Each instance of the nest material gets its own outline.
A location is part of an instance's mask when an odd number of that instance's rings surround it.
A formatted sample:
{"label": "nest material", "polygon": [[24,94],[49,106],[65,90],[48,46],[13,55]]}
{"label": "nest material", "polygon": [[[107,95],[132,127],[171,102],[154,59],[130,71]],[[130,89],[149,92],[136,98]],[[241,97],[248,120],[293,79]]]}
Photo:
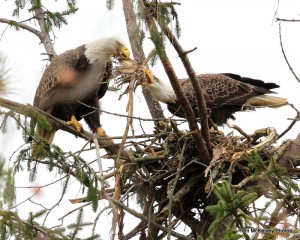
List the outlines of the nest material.
{"label": "nest material", "polygon": [[[145,63],[141,64],[139,64],[135,61],[131,59],[118,58],[118,62],[114,62],[115,67],[112,74],[115,79],[116,79],[115,83],[119,89],[123,84],[130,84],[130,82],[134,82],[134,87],[133,91],[135,91],[136,87],[141,84],[141,83],[146,81],[146,77],[144,71],[145,67]],[[127,87],[126,92],[130,91]]]}
{"label": "nest material", "polygon": [[[168,123],[162,123],[163,127],[158,130],[155,137],[147,139],[141,143],[131,143],[136,147],[135,156],[131,162],[125,164],[123,170],[123,185],[122,189],[123,194],[133,189],[136,189],[139,202],[144,206],[149,200],[149,196],[152,196],[152,201],[156,203],[156,216],[162,221],[167,219],[170,200],[172,198],[174,209],[172,207],[172,211],[176,216],[180,215],[191,214],[191,210],[200,212],[205,208],[208,196],[212,190],[212,185],[225,179],[235,185],[239,184],[254,173],[255,169],[251,168],[249,159],[252,152],[258,153],[261,160],[267,165],[276,149],[271,145],[276,141],[278,136],[274,128],[261,129],[249,136],[235,136],[233,135],[225,136],[217,131],[210,132],[213,149],[213,157],[208,167],[203,164],[196,148],[191,133],[180,131],[171,119]],[[144,71],[144,65],[139,65],[133,60],[122,60],[115,70],[114,74],[118,76],[118,84],[130,83],[127,92],[132,93],[138,85],[147,80]],[[264,141],[258,142],[261,137],[266,137]]]}
{"label": "nest material", "polygon": [[[208,195],[212,189],[212,184],[220,181],[224,179],[228,180],[230,175],[232,184],[238,184],[244,179],[252,174],[254,170],[249,165],[249,160],[247,156],[258,146],[268,143],[265,150],[259,149],[261,158],[267,165],[272,154],[276,149],[270,146],[270,141],[274,142],[276,138],[272,138],[273,130],[264,129],[251,135],[255,142],[250,142],[243,136],[235,136],[233,135],[225,136],[216,131],[210,133],[214,151],[214,157],[208,167],[202,164],[201,159],[195,147],[193,137],[187,132],[177,132],[172,129],[171,125],[166,124],[165,130],[160,133],[160,138],[151,139],[151,141],[148,145],[144,143],[138,147],[140,154],[132,161],[137,163],[136,174],[131,175],[126,178],[136,184],[142,181],[145,185],[137,191],[141,202],[145,200],[144,204],[148,201],[146,197],[150,188],[154,191],[154,197],[157,204],[159,216],[166,218],[167,210],[166,211],[169,201],[170,188],[173,192],[172,199],[176,206],[175,212],[182,214],[193,209],[201,210],[205,204]],[[267,136],[265,140],[259,143],[257,141],[259,137],[256,135]]]}

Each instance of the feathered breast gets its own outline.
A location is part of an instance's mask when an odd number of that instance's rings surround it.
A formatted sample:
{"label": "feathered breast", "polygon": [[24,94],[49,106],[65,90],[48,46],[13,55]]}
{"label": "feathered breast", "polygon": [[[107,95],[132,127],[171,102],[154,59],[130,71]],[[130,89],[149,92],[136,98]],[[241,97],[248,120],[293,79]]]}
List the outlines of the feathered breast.
{"label": "feathered breast", "polygon": [[45,110],[56,104],[67,104],[85,98],[90,92],[95,90],[98,87],[100,87],[101,81],[104,75],[106,62],[97,62],[91,65],[84,53],[86,50],[85,46],[81,46],[75,49],[70,50],[54,58],[44,72],[43,76],[37,89],[33,105],[39,108]]}

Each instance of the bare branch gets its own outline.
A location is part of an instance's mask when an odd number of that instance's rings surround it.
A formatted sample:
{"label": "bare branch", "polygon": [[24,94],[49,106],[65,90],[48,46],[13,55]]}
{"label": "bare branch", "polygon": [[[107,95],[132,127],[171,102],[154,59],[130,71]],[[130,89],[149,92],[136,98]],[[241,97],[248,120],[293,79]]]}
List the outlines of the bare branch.
{"label": "bare branch", "polygon": [[[111,198],[111,200],[114,204],[123,209],[134,216],[140,219],[144,222],[148,223],[148,222],[155,227],[166,233],[167,233],[168,229],[159,224],[152,220],[150,220],[142,214],[137,212],[134,210],[128,207],[124,204],[120,202],[115,200],[116,199]],[[179,239],[186,240],[192,240],[192,239],[176,232],[172,230],[171,233],[171,235]]]}
{"label": "bare branch", "polygon": [[279,23],[279,32],[280,44],[283,55],[286,62],[289,68],[296,79],[300,84],[300,80],[293,69],[288,60],[284,50],[282,41],[281,28],[281,23]]}
{"label": "bare branch", "polygon": [[30,32],[37,36],[42,42],[43,40],[43,33],[32,27],[28,25],[21,22],[18,22],[13,20],[2,18],[0,16],[0,22],[8,24],[11,26],[15,26],[17,29],[20,28],[21,28]]}
{"label": "bare branch", "polygon": [[[189,51],[184,51],[177,39],[169,28],[165,25],[159,21],[158,22],[165,34],[168,38],[170,42],[176,50],[183,63],[183,64],[190,79],[194,89],[197,102],[199,111],[199,115],[201,124],[201,131],[205,142],[210,153],[211,156],[212,152],[212,148],[210,138],[208,121],[209,115],[206,106],[206,102],[201,89],[200,86],[198,78],[193,68],[192,67],[188,57],[187,54]],[[196,50],[194,49],[190,51],[190,52]]]}
{"label": "bare branch", "polygon": [[198,47],[194,47],[193,49],[185,51],[184,52],[183,54],[186,55],[198,49],[196,48]]}
{"label": "bare branch", "polygon": [[278,137],[278,139],[282,137],[288,132],[290,131],[297,121],[299,121],[300,116],[300,112],[292,105],[294,104],[289,104],[296,112],[296,116],[290,124]]}
{"label": "bare branch", "polygon": [[287,22],[300,22],[300,20],[296,19],[288,19],[276,18],[276,21]]}
{"label": "bare branch", "polygon": [[[157,28],[152,18],[147,11],[144,12],[145,19],[149,29],[151,36],[153,42],[157,48],[161,48],[162,50],[159,56],[165,70],[165,71],[169,78],[177,98],[181,105],[183,109],[191,131],[194,132],[193,137],[195,141],[196,145],[198,151],[202,161],[204,164],[208,164],[210,161],[210,155],[204,140],[198,126],[195,115],[193,111],[185,94],[182,89],[175,72],[167,55],[163,44],[159,44],[156,40],[158,40],[159,33]],[[143,3],[143,7],[146,11],[147,7]]]}
{"label": "bare branch", "polygon": [[[89,132],[85,131],[78,133],[77,130],[71,127],[63,121],[54,117],[51,115],[46,113],[41,110],[30,105],[26,105],[15,102],[2,98],[0,98],[0,107],[3,107],[28,117],[33,117],[37,114],[38,114],[45,117],[50,124],[57,129],[61,129],[62,130],[70,133],[77,137],[83,138],[84,139],[88,141],[92,141],[95,135]],[[116,155],[118,154],[119,150],[119,145],[115,144],[111,145],[109,139],[103,138],[99,138],[98,141],[99,141],[99,145],[105,149],[105,150],[111,154]],[[123,149],[121,149],[120,152],[120,158],[125,160],[129,160],[131,158],[129,154]]]}
{"label": "bare branch", "polygon": [[[133,53],[134,58],[138,63],[142,63],[145,59],[145,55],[143,49],[141,39],[138,28],[136,20],[137,18],[134,12],[133,3],[131,0],[123,0],[123,7],[126,23],[127,30],[131,45],[131,46]],[[148,89],[143,88],[143,94],[145,98],[147,105],[153,119],[157,119],[164,118],[163,112],[161,107],[159,103],[153,97]],[[158,123],[156,120],[155,123],[156,127],[159,127]]]}
{"label": "bare branch", "polygon": [[40,6],[39,8],[35,8],[34,11],[38,22],[42,33],[43,33],[43,37],[41,40],[45,48],[50,60],[51,60],[51,58],[57,55],[54,49],[54,47],[52,41],[52,40],[49,34],[49,30],[47,29],[45,20],[44,13],[43,9]]}

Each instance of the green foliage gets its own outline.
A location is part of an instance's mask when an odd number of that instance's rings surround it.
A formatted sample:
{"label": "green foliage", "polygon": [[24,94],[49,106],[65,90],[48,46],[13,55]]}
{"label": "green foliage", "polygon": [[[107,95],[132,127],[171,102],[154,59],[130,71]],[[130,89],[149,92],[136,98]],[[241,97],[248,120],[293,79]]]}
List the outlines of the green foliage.
{"label": "green foliage", "polygon": [[7,123],[8,117],[12,114],[14,113],[12,111],[8,111],[10,112],[7,112],[3,114],[2,114],[1,118],[2,116],[2,122],[0,126],[0,129],[3,134],[5,134],[7,131]]}
{"label": "green foliage", "polygon": [[152,66],[153,67],[156,63],[159,58],[157,57],[159,56],[156,50],[155,49],[153,56],[150,60],[150,66]]}
{"label": "green foliage", "polygon": [[[243,217],[240,213],[241,209],[248,206],[252,203],[257,199],[257,192],[247,193],[241,189],[236,192],[233,190],[228,182],[224,180],[220,186],[214,183],[214,192],[218,199],[218,203],[215,205],[206,206],[206,210],[210,212],[211,214],[215,216],[215,220],[211,224],[208,230],[211,234],[219,228],[220,224],[225,222],[232,218],[232,223],[238,223],[242,227],[240,224]],[[232,234],[234,233],[229,233]]]}
{"label": "green foliage", "polygon": [[259,173],[266,168],[266,164],[259,155],[255,151],[251,151],[251,153],[250,154],[246,154],[245,156],[248,162],[248,167],[256,172],[253,173],[255,174]]}
{"label": "green foliage", "polygon": [[9,208],[11,208],[15,205],[14,204],[16,198],[15,187],[14,183],[15,184],[13,171],[12,169],[8,169],[7,174],[7,178],[4,189],[3,193],[3,197],[4,203],[8,205]]}
{"label": "green foliage", "polygon": [[67,5],[68,3],[69,8],[74,7],[76,7],[77,1],[75,0],[67,0]]}
{"label": "green foliage", "polygon": [[34,0],[30,3],[32,4],[32,8],[28,10],[30,11],[35,10],[42,7],[42,5],[41,0]]}
{"label": "green foliage", "polygon": [[27,2],[28,1],[22,0],[15,0],[14,3],[15,1],[15,5],[16,7],[13,11],[12,15],[18,17],[19,17],[20,13],[20,11],[24,9]]}
{"label": "green foliage", "polygon": [[[138,1],[138,10],[136,14],[138,21],[139,36],[141,41],[142,42],[145,37],[145,33],[144,29],[149,30],[148,25],[144,23],[149,21],[146,19],[153,16],[154,18],[160,26],[167,26],[171,24],[175,21],[175,33],[178,38],[181,31],[178,16],[174,6],[179,5],[181,3],[173,2],[159,2],[155,1],[149,2],[142,2]],[[163,60],[164,54],[163,50],[165,43],[165,36],[163,32],[157,32],[159,33],[152,32],[151,39],[155,45],[156,51],[155,55],[152,59],[150,65],[154,65],[156,60],[159,55]],[[145,8],[142,6],[146,6]]]}
{"label": "green foliage", "polygon": [[65,17],[75,13],[78,9],[73,5],[71,5],[71,8],[69,5],[69,9],[61,12],[55,12],[47,11],[46,10],[45,15],[46,29],[48,33],[53,27],[54,26],[60,29],[63,25],[67,25],[67,21]]}
{"label": "green foliage", "polygon": [[[29,12],[33,12],[40,9],[42,10],[44,19],[46,24],[46,31],[49,32],[54,29],[52,28],[54,27],[61,28],[62,26],[67,24],[66,16],[68,16],[74,14],[78,9],[76,6],[76,1],[74,0],[66,0],[67,4],[67,9],[63,11],[59,12],[55,11],[51,11],[45,8],[41,0],[34,0],[29,2],[24,0],[15,0],[15,8],[13,11],[12,15],[16,17],[20,17],[20,12],[26,7],[26,3],[31,5],[27,8]],[[11,25],[14,27],[18,30],[20,29],[19,23],[12,20]]]}
{"label": "green foliage", "polygon": [[8,89],[7,88],[7,83],[10,77],[11,68],[10,70],[7,66],[7,60],[5,56],[1,51],[0,53],[0,95],[4,94],[6,93]]}
{"label": "green foliage", "polygon": [[237,231],[232,228],[229,228],[225,230],[224,238],[222,239],[227,240],[237,240],[242,239],[243,235],[237,233]]}
{"label": "green foliage", "polygon": [[39,218],[43,216],[47,213],[48,210],[46,209],[42,209],[44,210],[38,211],[38,212],[33,214],[32,217],[34,219]]}
{"label": "green foliage", "polygon": [[111,11],[113,9],[115,2],[115,0],[106,0],[106,6],[109,11]]}
{"label": "green foliage", "polygon": [[54,144],[51,145],[52,151],[47,151],[47,153],[46,157],[47,157],[49,161],[49,165],[48,163],[47,167],[50,172],[55,168],[55,160],[64,161],[66,161],[65,154],[63,150],[58,146]]}
{"label": "green foliage", "polygon": [[14,30],[18,30],[16,31],[20,30],[20,23],[16,22],[18,21],[13,21],[13,19],[10,23],[10,25],[14,28],[16,29]]}
{"label": "green foliage", "polygon": [[[63,239],[67,240],[76,239],[81,239],[79,238],[74,238],[68,237],[68,235],[65,228],[56,227],[52,229],[48,229],[43,226],[38,224],[36,221],[37,218],[42,216],[49,210],[44,210],[40,211],[36,214],[30,213],[26,221],[20,219],[17,213],[9,211],[0,211],[0,219],[1,223],[0,228],[0,232],[1,240],[4,240],[12,238],[18,240],[22,240],[27,239],[25,240],[44,239]],[[83,226],[83,224],[80,225]],[[79,230],[81,229],[77,228]],[[39,229],[39,231],[36,230]]]}
{"label": "green foliage", "polygon": [[[0,196],[2,196],[3,186],[5,184],[7,177],[7,171],[3,168],[5,168],[5,162],[6,162],[3,156],[0,153]],[[0,211],[2,208],[2,203],[0,200]]]}
{"label": "green foliage", "polygon": [[[171,1],[169,2],[160,2],[155,1],[151,2],[147,2],[147,3],[143,2],[144,5],[145,3],[146,9],[142,10],[141,12],[145,11],[147,12],[143,14],[146,15],[152,15],[158,23],[158,24],[162,26],[166,25],[172,25],[173,27],[173,21],[175,21],[175,33],[178,38],[180,37],[181,30],[178,15],[175,9],[175,6],[180,5],[180,3]],[[144,20],[145,18],[142,13],[138,13],[138,16],[140,20]],[[140,9],[142,9],[141,6]]]}
{"label": "green foliage", "polygon": [[85,200],[92,202],[92,207],[94,212],[96,212],[96,211],[98,207],[99,196],[97,188],[97,182],[95,182],[96,186],[91,185],[88,189],[87,195],[87,199]]}
{"label": "green foliage", "polygon": [[179,22],[178,15],[175,9],[176,4],[177,5],[180,5],[180,3],[174,2],[170,1],[172,2],[163,2],[165,3],[160,2],[156,7],[156,19],[159,23],[160,24],[167,25],[175,21],[175,32],[177,37],[179,38],[180,36],[181,30]]}
{"label": "green foliage", "polygon": [[153,34],[151,38],[151,39],[155,45],[155,50],[158,56],[159,55],[163,60],[164,56],[165,53],[164,52],[165,39],[165,35],[161,32],[157,34]]}
{"label": "green foliage", "polygon": [[29,172],[29,180],[30,182],[34,182],[36,180],[38,163],[36,162],[32,162],[28,161],[27,163],[27,167]]}
{"label": "green foliage", "polygon": [[52,126],[49,122],[44,116],[40,115],[37,118],[37,126],[42,129],[49,131],[52,130]]}
{"label": "green foliage", "polygon": [[4,170],[5,162],[5,161],[4,157],[0,154],[0,182],[2,178],[7,175],[7,171]]}

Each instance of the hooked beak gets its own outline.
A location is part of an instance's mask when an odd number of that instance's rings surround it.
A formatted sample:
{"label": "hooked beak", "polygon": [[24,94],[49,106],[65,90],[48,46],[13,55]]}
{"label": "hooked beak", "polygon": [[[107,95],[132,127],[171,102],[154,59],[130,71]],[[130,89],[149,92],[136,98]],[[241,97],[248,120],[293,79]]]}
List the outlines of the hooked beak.
{"label": "hooked beak", "polygon": [[121,47],[121,52],[123,56],[127,59],[131,58],[130,57],[130,50],[126,47]]}
{"label": "hooked beak", "polygon": [[154,77],[151,70],[148,68],[144,68],[143,70],[145,74],[146,78],[146,82],[142,82],[141,85],[144,86],[151,85],[154,81]]}

